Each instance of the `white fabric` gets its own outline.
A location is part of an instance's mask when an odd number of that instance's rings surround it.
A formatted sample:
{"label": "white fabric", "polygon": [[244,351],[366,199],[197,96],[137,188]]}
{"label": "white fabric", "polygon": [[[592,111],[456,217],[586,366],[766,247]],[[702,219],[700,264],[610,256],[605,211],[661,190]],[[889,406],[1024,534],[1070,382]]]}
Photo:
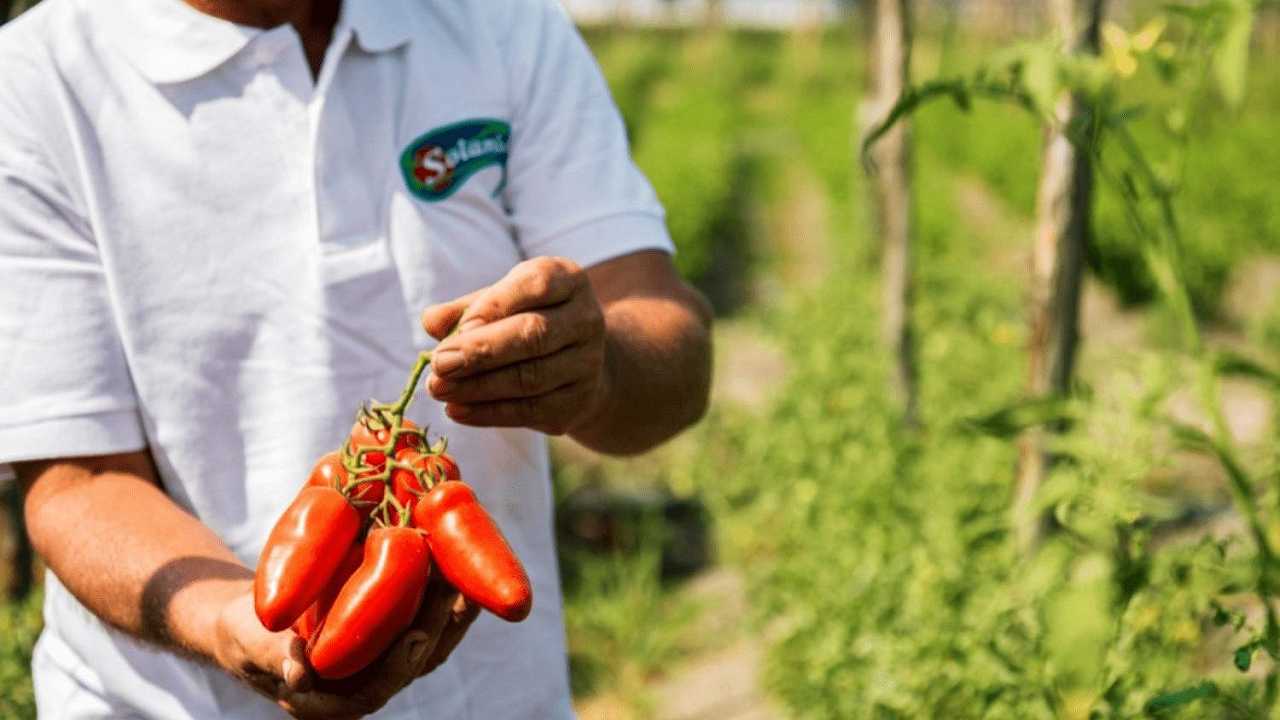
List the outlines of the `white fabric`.
{"label": "white fabric", "polygon": [[[317,456],[339,444],[363,399],[393,400],[417,351],[431,344],[416,322],[422,308],[492,283],[524,257],[562,254],[586,266],[641,249],[671,249],[656,196],[629,159],[623,127],[594,61],[554,0],[348,0],[318,80],[312,81],[297,34],[288,26],[261,32],[210,18],[175,0],[47,0],[0,32],[0,462],[151,448],[167,493],[216,531],[245,563],[254,563],[265,536]],[[448,664],[396,697],[379,716],[494,719],[571,717],[545,438],[528,430],[467,429],[454,425],[426,398],[409,415],[447,436],[464,472],[526,563],[536,592],[533,615],[517,626],[483,615]],[[277,718],[279,710],[215,670],[157,651],[105,627],[50,575],[36,678],[42,716],[66,718],[111,714],[161,718]],[[400,154],[429,130],[480,117],[509,122],[506,169],[492,163],[462,181],[446,199],[422,199],[401,174]],[[87,709],[81,712],[61,688],[75,688]]]}

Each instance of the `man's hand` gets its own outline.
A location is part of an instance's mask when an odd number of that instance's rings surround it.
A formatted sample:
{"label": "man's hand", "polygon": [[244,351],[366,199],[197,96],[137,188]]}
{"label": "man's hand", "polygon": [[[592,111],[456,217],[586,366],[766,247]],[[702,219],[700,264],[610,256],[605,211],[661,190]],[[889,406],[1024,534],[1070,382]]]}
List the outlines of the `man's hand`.
{"label": "man's hand", "polygon": [[354,676],[339,681],[328,681],[315,677],[306,661],[304,640],[290,630],[273,633],[263,627],[253,611],[252,587],[247,585],[229,597],[218,618],[214,660],[226,671],[245,682],[296,718],[358,718],[378,710],[392,697],[414,680],[441,665],[460,641],[479,610],[466,601],[448,583],[433,580],[412,626],[377,662]]}
{"label": "man's hand", "polygon": [[479,607],[463,598],[451,585],[437,574],[432,576],[423,601],[411,627],[378,661],[351,677],[334,681],[318,680],[314,688],[323,691],[338,694],[366,704],[376,709],[414,680],[433,671],[445,661],[460,642],[479,612]]}
{"label": "man's hand", "polygon": [[[627,454],[648,450],[698,419],[705,410],[710,382],[710,307],[700,294],[682,281],[667,252],[641,251],[596,264],[585,271],[567,259],[542,257],[521,263],[494,285],[458,299],[428,308],[422,316],[425,330],[440,341],[426,386],[452,419],[465,425],[526,427],[552,434],[568,433],[579,442],[602,453]],[[460,332],[448,336],[455,323]]]}
{"label": "man's hand", "polygon": [[[600,409],[608,393],[604,313],[585,271],[568,259],[538,258],[520,263],[495,285],[450,302],[426,309],[422,325],[433,337],[444,338],[434,353],[427,388],[434,398],[446,403],[445,411],[453,420],[465,425],[529,427],[552,435],[570,432],[589,420]],[[455,324],[460,332],[446,337]]]}
{"label": "man's hand", "polygon": [[276,703],[292,715],[299,718],[358,718],[378,708],[360,701],[314,690],[314,679],[306,665],[304,640],[290,630],[273,633],[264,628],[254,612],[251,585],[245,585],[241,591],[231,596],[223,606],[218,618],[213,660],[222,668]]}

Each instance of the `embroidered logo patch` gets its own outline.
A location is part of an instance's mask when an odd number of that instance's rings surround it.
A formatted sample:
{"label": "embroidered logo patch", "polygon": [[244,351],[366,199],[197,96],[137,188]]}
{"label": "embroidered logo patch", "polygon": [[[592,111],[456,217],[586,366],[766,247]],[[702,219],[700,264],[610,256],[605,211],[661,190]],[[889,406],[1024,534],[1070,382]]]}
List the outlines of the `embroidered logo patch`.
{"label": "embroidered logo patch", "polygon": [[434,129],[420,136],[407,146],[400,158],[401,170],[408,188],[415,196],[427,201],[438,201],[449,197],[470,177],[487,166],[498,165],[502,170],[502,178],[492,194],[496,197],[505,184],[510,126],[506,121],[481,118],[462,121]]}

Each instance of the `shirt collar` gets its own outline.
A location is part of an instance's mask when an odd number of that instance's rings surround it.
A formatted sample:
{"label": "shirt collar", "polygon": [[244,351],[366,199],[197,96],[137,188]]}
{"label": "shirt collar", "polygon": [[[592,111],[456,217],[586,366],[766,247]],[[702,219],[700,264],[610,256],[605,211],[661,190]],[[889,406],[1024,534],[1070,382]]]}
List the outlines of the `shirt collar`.
{"label": "shirt collar", "polygon": [[407,0],[343,0],[342,15],[338,25],[347,24],[353,28],[359,46],[368,53],[378,53],[390,50],[407,43],[412,38],[411,15]]}
{"label": "shirt collar", "polygon": [[[94,3],[105,11],[101,19],[112,29],[126,57],[151,81],[159,84],[185,82],[209,73],[236,55],[265,30],[235,24],[198,11],[180,0],[117,0],[117,3]],[[378,53],[398,47],[411,39],[410,18],[406,0],[344,0],[340,18],[335,29],[335,39],[347,26],[353,30],[359,46],[367,52]]]}

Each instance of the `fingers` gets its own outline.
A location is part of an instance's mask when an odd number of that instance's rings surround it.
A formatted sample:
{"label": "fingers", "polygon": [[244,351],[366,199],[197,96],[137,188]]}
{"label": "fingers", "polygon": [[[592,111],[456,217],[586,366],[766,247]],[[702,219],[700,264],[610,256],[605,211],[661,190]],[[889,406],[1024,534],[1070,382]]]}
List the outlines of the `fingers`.
{"label": "fingers", "polygon": [[599,344],[577,344],[558,350],[552,354],[515,363],[502,368],[464,378],[429,376],[426,386],[432,397],[442,402],[472,404],[543,395],[556,389],[589,379],[603,361],[603,347]]}
{"label": "fingers", "polygon": [[458,299],[428,307],[423,313],[421,321],[426,332],[438,340],[444,339],[457,323],[465,310],[483,290],[468,294]]}
{"label": "fingers", "polygon": [[232,674],[243,679],[256,690],[273,699],[283,690],[293,692],[309,689],[313,680],[305,658],[305,644],[293,631],[271,632],[262,627],[254,612],[252,593],[246,588],[245,592],[235,597],[224,606],[218,618],[215,658],[220,665]]}
{"label": "fingers", "polygon": [[564,307],[521,313],[447,339],[433,353],[431,364],[432,374],[440,377],[455,378],[465,377],[523,360],[552,353],[575,341],[581,333],[581,326]]}
{"label": "fingers", "polygon": [[589,417],[589,409],[599,402],[593,385],[582,381],[535,397],[528,397],[492,402],[470,404],[450,403],[445,406],[445,412],[451,419],[460,424],[481,427],[523,427],[535,429],[549,435],[561,435],[570,431],[576,418]]}
{"label": "fingers", "polygon": [[555,305],[565,301],[575,292],[587,286],[588,282],[585,272],[573,262],[562,258],[541,257],[517,264],[505,277],[493,285],[464,297],[430,307],[424,313],[422,319],[424,329],[435,338],[442,339],[456,324],[464,331],[511,316],[522,311]]}
{"label": "fingers", "polygon": [[437,645],[449,616],[457,592],[446,583],[433,580],[411,627],[388,651],[376,666],[376,670],[368,674],[370,680],[363,691],[369,695],[389,697],[420,676]]}
{"label": "fingers", "polygon": [[308,668],[305,650],[305,641],[298,635],[288,632],[290,636],[286,654],[281,663],[281,670],[280,675],[285,687],[292,692],[306,691],[312,688],[313,678]]}
{"label": "fingers", "polygon": [[375,711],[381,706],[372,706],[365,699],[356,697],[347,697],[321,692],[282,693],[277,699],[277,705],[296,718],[322,720],[354,719],[362,717]]}
{"label": "fingers", "polygon": [[422,674],[440,639],[457,594],[448,583],[433,577],[418,612],[409,628],[375,663],[348,678],[323,682],[322,689],[360,700],[372,712],[386,703],[389,699]]}
{"label": "fingers", "polygon": [[314,690],[293,691],[280,682],[270,694],[281,708],[298,718],[358,718],[377,711],[392,697],[415,679],[430,672],[443,663],[457,646],[478,614],[479,607],[467,601],[445,581],[434,581],[410,630],[373,665],[346,680],[324,681]]}
{"label": "fingers", "polygon": [[462,640],[471,625],[477,617],[480,610],[479,606],[467,600],[461,594],[457,594],[449,615],[449,619],[431,656],[423,669],[422,674],[430,673],[446,661],[449,656]]}
{"label": "fingers", "polygon": [[496,321],[527,310],[550,306],[563,302],[587,284],[586,274],[572,261],[561,258],[541,257],[519,263],[499,282],[480,292],[467,307],[460,320],[460,329],[464,332],[478,326]]}

